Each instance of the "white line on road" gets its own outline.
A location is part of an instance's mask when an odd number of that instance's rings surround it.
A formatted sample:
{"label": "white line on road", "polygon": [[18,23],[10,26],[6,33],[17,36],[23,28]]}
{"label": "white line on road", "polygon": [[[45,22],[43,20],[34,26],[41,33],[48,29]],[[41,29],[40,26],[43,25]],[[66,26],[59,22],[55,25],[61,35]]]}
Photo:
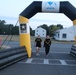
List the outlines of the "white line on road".
{"label": "white line on road", "polygon": [[66,65],[68,64],[64,61],[66,60],[60,60],[60,61],[62,65]]}
{"label": "white line on road", "polygon": [[44,64],[49,64],[49,60],[48,59],[44,59]]}
{"label": "white line on road", "polygon": [[30,58],[25,62],[27,63],[31,63],[33,59],[31,58]]}
{"label": "white line on road", "polygon": [[49,52],[52,53],[56,53],[65,54],[69,54],[69,52]]}

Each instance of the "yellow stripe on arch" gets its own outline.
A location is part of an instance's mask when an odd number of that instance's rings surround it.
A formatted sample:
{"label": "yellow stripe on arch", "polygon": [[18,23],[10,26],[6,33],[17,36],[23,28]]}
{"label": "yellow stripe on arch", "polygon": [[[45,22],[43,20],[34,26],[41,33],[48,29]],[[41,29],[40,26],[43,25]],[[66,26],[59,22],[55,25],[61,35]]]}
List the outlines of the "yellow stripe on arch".
{"label": "yellow stripe on arch", "polygon": [[75,42],[76,45],[76,36],[74,36]]}
{"label": "yellow stripe on arch", "polygon": [[29,19],[28,21],[28,18],[21,16],[19,16],[19,22],[20,24],[27,23],[28,23]]}
{"label": "yellow stripe on arch", "polygon": [[28,57],[31,57],[31,49],[30,38],[30,34],[20,34],[20,46],[25,46],[28,54]]}
{"label": "yellow stripe on arch", "polygon": [[76,43],[76,31],[75,33],[76,29],[76,19],[74,20],[73,21],[73,25],[75,26],[74,29],[74,33],[75,45]]}
{"label": "yellow stripe on arch", "polygon": [[[31,57],[31,44],[30,39],[30,35],[27,28],[26,27],[27,32],[25,33],[21,33],[20,31],[20,46],[25,46],[26,48],[27,54],[28,52],[28,57]],[[26,24],[26,26],[28,22],[28,18],[21,16],[19,16],[19,23],[22,24]]]}
{"label": "yellow stripe on arch", "polygon": [[76,18],[73,22],[73,25],[76,25]]}

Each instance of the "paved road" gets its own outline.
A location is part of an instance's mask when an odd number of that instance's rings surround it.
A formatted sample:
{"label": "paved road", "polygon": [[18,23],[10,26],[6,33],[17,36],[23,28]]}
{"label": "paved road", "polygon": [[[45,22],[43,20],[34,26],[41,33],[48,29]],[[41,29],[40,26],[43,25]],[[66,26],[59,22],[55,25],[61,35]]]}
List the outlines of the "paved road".
{"label": "paved road", "polygon": [[[34,43],[32,43],[32,57],[27,59],[25,59],[15,64],[10,66],[5,69],[0,71],[0,75],[76,75],[76,58],[75,58],[69,54],[72,44],[59,44],[61,43],[57,44],[52,44],[51,46],[50,53],[48,57],[45,57],[45,52],[43,46],[40,51],[40,56],[36,56],[35,51]],[[13,45],[17,46],[16,45],[18,46],[19,45],[17,41],[17,43],[15,43],[14,42],[9,45],[13,47],[15,46]]]}
{"label": "paved road", "polygon": [[9,44],[9,41],[6,41],[3,45],[7,46],[7,45],[11,47],[11,48],[14,47],[19,47],[20,45],[20,43],[19,42],[11,41]]}
{"label": "paved road", "polygon": [[25,59],[15,64],[10,66],[11,67],[7,67],[6,69],[0,71],[0,75],[76,75],[76,58],[73,57],[67,53],[66,54],[62,53],[50,53],[48,57],[45,57],[44,53],[42,52],[41,52],[39,57],[36,56],[34,52],[33,51],[32,57],[28,59]]}
{"label": "paved road", "polygon": [[[52,43],[51,47],[50,48],[50,52],[53,53],[53,52],[56,53],[69,53],[71,49],[72,44],[60,43]],[[35,52],[36,50],[35,46],[34,48],[34,43],[32,43],[32,51]],[[44,48],[42,44],[42,46],[40,52],[44,52]]]}
{"label": "paved road", "polygon": [[[56,53],[66,53],[70,52],[70,51],[72,44],[69,44],[65,43],[67,44],[61,43],[55,43],[51,45],[50,52],[53,53],[53,52]],[[19,42],[15,42],[13,41],[9,43],[9,45],[11,48],[14,47],[19,47],[20,45],[20,43]],[[34,48],[34,43],[32,41],[31,45],[32,47],[32,51],[35,52],[36,50],[35,46]],[[40,51],[40,52],[44,52],[44,49],[42,44],[42,47]],[[8,41],[7,41],[3,44],[7,46],[8,45]]]}
{"label": "paved road", "polygon": [[[70,51],[72,44],[70,44],[64,43],[66,44],[62,43],[55,43],[51,45],[50,52],[54,53],[52,52],[56,53],[54,52],[58,53],[56,52],[60,53],[58,52],[63,53],[61,52],[65,53],[70,52]],[[15,42],[13,41],[9,43],[9,46],[12,47],[19,47],[20,45],[20,43],[19,42]],[[33,41],[31,44],[32,48],[32,51],[35,52],[36,50],[34,46],[34,45]],[[44,49],[42,44],[42,47],[40,51],[40,52],[44,52]],[[8,45],[8,41],[7,41],[3,44],[7,46]]]}

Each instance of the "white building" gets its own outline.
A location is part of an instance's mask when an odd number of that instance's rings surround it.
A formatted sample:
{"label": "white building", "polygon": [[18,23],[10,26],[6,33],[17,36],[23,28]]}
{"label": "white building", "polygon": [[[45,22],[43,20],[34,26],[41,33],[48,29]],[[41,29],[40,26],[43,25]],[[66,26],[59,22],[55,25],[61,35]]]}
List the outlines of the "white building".
{"label": "white building", "polygon": [[35,36],[36,38],[39,34],[40,36],[41,37],[46,37],[46,30],[40,27],[38,28],[36,28],[35,31]]}
{"label": "white building", "polygon": [[66,28],[59,30],[56,31],[55,34],[54,38],[57,40],[61,40],[70,41],[74,41],[74,27],[72,26],[73,27]]}

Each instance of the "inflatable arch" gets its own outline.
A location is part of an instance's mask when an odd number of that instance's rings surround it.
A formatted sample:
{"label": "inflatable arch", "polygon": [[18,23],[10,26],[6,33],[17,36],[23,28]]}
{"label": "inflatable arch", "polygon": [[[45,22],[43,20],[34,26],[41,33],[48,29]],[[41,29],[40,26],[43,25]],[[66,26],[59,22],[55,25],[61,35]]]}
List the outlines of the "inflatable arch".
{"label": "inflatable arch", "polygon": [[[20,46],[25,46],[27,50],[28,56],[29,57],[31,57],[31,51],[30,36],[28,23],[29,19],[37,13],[40,12],[56,13],[63,13],[69,18],[73,21],[74,28],[74,32],[76,32],[76,13],[76,9],[72,4],[67,1],[53,2],[55,1],[46,1],[48,2],[44,1],[43,2],[41,1],[35,1],[29,5],[24,11],[20,13],[19,17],[20,29],[19,27],[20,37]],[[75,45],[76,43],[76,33],[75,33],[74,37],[75,35]]]}

